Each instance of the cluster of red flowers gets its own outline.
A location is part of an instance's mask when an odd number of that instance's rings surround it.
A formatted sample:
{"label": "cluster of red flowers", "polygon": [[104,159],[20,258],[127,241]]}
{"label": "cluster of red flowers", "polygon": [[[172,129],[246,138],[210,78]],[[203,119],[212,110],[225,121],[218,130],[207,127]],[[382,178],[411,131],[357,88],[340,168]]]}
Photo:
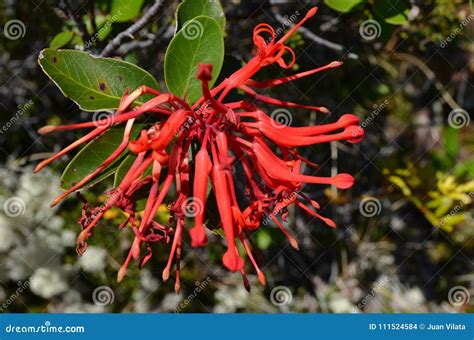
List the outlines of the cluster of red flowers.
{"label": "cluster of red flowers", "polygon": [[[295,205],[334,228],[334,221],[318,214],[319,204],[302,192],[302,183],[333,185],[341,189],[351,188],[355,179],[349,174],[341,174],[331,177],[310,176],[302,173],[303,164],[318,169],[316,165],[300,155],[296,147],[343,140],[353,143],[361,140],[364,134],[357,117],[351,114],[343,115],[336,123],[304,127],[292,127],[281,124],[268,115],[255,103],[260,102],[284,108],[303,108],[328,113],[326,108],[292,103],[265,96],[254,90],[283,84],[343,64],[337,61],[319,68],[286,77],[259,82],[251,79],[261,68],[276,63],[287,70],[295,64],[294,51],[284,44],[291,34],[317,11],[313,7],[302,20],[278,40],[273,27],[262,23],[254,29],[253,39],[257,54],[245,65],[213,89],[208,88],[213,65],[200,65],[197,76],[202,85],[202,97],[192,106],[170,93],[162,93],[144,86],[124,96],[112,119],[62,126],[47,126],[41,129],[41,133],[70,129],[93,128],[93,130],[52,157],[38,165],[36,171],[78,146],[101,135],[109,128],[124,123],[125,127],[122,143],[99,167],[55,200],[55,204],[79,189],[99,174],[116,158],[128,150],[136,155],[133,164],[119,185],[108,193],[108,199],[101,207],[91,208],[85,200],[83,215],[79,221],[83,229],[77,239],[79,253],[83,253],[87,246],[86,241],[107,210],[117,207],[126,212],[128,217],[121,227],[129,226],[134,233],[134,239],[124,264],[118,274],[118,281],[122,280],[132,259],[141,267],[149,260],[155,243],[172,243],[168,262],[163,272],[163,279],[167,281],[174,259],[176,264],[176,290],[180,285],[180,263],[185,222],[191,209],[194,222],[189,231],[193,248],[207,245],[205,207],[210,185],[216,200],[227,249],[222,259],[224,266],[234,272],[242,272],[246,288],[248,284],[244,270],[244,262],[238,250],[237,241],[241,244],[257,273],[261,283],[265,285],[265,277],[259,267],[259,256],[254,256],[257,250],[250,239],[251,232],[259,228],[264,219],[271,219],[289,240],[293,248],[298,248],[297,242],[280,222],[286,220],[289,205]],[[142,114],[160,117],[154,125],[142,131],[138,140],[130,141],[133,124]],[[241,163],[246,186],[242,191],[246,198],[246,202],[238,201],[234,182],[236,163]],[[169,204],[170,218],[166,226],[154,220],[159,208],[174,190],[175,200]],[[134,193],[143,188],[150,189],[144,211],[139,216],[135,210]],[[249,100],[226,102],[228,93],[236,88],[248,94]],[[154,98],[139,106],[132,107],[136,99],[145,94],[153,94]]]}

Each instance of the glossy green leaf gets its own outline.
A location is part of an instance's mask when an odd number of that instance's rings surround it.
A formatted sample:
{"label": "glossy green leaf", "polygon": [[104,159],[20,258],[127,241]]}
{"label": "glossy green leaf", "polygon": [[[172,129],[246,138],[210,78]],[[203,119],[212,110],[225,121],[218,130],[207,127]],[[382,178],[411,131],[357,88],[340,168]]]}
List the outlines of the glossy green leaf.
{"label": "glossy green leaf", "polygon": [[[61,188],[65,190],[70,188],[101,165],[116,149],[122,141],[124,129],[120,127],[110,129],[97,139],[89,142],[69,163],[63,173],[61,179]],[[86,187],[89,187],[97,183],[115,173],[116,167],[123,158],[123,156],[114,161],[104,170],[102,174],[88,184]],[[141,125],[135,125],[131,134],[132,139],[136,138],[143,126]]]}
{"label": "glossy green leaf", "polygon": [[[93,111],[117,108],[126,89],[134,90],[143,84],[155,89],[159,87],[157,82],[148,72],[133,64],[115,59],[94,57],[84,52],[72,50],[63,50],[45,49],[40,54],[38,61],[43,70],[60,89],[63,94],[74,101],[85,111]],[[135,102],[139,104],[151,98],[148,94],[140,98]]]}
{"label": "glossy green leaf", "polygon": [[214,83],[218,76],[222,67],[224,56],[224,42],[223,35],[218,23],[214,19],[204,16],[199,16],[187,22],[171,41],[166,52],[164,65],[165,71],[165,79],[168,90],[178,96],[186,99],[189,103],[193,103],[202,96],[201,85],[196,77],[198,64],[205,63],[212,64],[213,68],[211,85]]}
{"label": "glossy green leaf", "polygon": [[201,15],[210,17],[216,20],[219,25],[224,32],[225,28],[226,20],[222,6],[218,0],[185,0],[178,6],[177,13],[177,31],[179,31],[187,21],[191,20]]}
{"label": "glossy green leaf", "polygon": [[377,0],[374,5],[374,9],[375,15],[381,17],[387,23],[394,25],[401,25],[405,24],[408,20],[408,15],[410,11],[410,5],[408,0],[400,0],[395,2],[390,0]]}
{"label": "glossy green leaf", "polygon": [[120,22],[124,22],[132,20],[140,15],[142,6],[143,6],[144,0],[112,0],[111,7],[111,11],[110,15],[113,21]]}
{"label": "glossy green leaf", "polygon": [[399,13],[391,17],[385,19],[385,23],[386,22],[393,25],[401,25],[405,24],[408,20],[408,16],[409,10],[405,11],[407,12]]}
{"label": "glossy green leaf", "polygon": [[74,33],[69,31],[65,31],[67,32],[62,32],[56,35],[52,40],[50,44],[50,48],[56,49],[64,46],[69,43],[72,39],[74,35]]}
{"label": "glossy green leaf", "polygon": [[359,5],[367,2],[367,0],[325,0],[324,3],[331,8],[335,10],[343,13],[347,13],[349,12],[357,6]]}

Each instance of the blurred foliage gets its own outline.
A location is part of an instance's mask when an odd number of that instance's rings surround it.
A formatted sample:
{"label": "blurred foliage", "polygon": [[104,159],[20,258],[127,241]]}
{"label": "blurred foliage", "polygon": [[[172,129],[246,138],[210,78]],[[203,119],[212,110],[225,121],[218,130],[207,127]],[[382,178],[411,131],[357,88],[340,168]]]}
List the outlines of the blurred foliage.
{"label": "blurred foliage", "polygon": [[[474,180],[464,183],[458,183],[456,177],[438,172],[436,174],[435,188],[427,192],[426,189],[430,184],[425,180],[423,181],[417,173],[417,169],[412,167],[407,169],[398,169],[391,173],[388,169],[385,172],[391,182],[423,213],[426,218],[433,226],[442,228],[449,232],[453,232],[455,226],[459,226],[466,222],[472,223],[471,210],[472,200],[474,189]],[[467,233],[457,242],[464,243],[469,240],[474,236],[472,228],[458,228],[457,232],[461,234]],[[425,203],[424,199],[429,197],[431,199]],[[425,169],[424,174],[428,173]]]}

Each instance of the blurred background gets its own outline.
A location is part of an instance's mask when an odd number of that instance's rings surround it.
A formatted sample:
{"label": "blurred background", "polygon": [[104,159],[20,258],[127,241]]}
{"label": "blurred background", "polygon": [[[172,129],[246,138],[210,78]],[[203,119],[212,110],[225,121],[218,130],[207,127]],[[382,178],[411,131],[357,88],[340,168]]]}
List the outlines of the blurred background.
{"label": "blurred background", "polygon": [[[473,252],[474,131],[470,114],[474,109],[474,15],[469,0],[397,0],[256,1],[242,0],[222,1],[227,20],[226,57],[222,75],[228,75],[253,55],[252,30],[261,21],[285,31],[312,6],[320,6],[319,13],[290,40],[298,61],[289,74],[342,59],[344,66],[273,89],[272,97],[327,107],[332,111],[331,120],[351,111],[360,117],[367,137],[357,145],[334,143],[305,149],[307,157],[327,170],[354,173],[356,184],[352,190],[338,191],[331,188],[307,187],[306,191],[321,203],[323,213],[336,221],[338,228],[333,230],[297,211],[290,211],[288,225],[300,243],[300,252],[294,251],[271,223],[251,237],[262,251],[268,286],[263,288],[251,275],[252,292],[245,291],[240,274],[232,274],[221,267],[222,240],[216,235],[206,249],[192,249],[185,239],[181,294],[175,294],[172,280],[164,284],[160,278],[170,246],[162,246],[142,271],[132,266],[126,279],[118,285],[115,278],[130,243],[132,233],[117,228],[125,216],[119,211],[111,211],[90,241],[88,251],[80,258],[75,251],[75,237],[80,229],[76,222],[81,213],[81,203],[72,196],[56,209],[49,208],[50,201],[59,194],[60,175],[73,153],[37,175],[31,171],[36,164],[80,136],[79,132],[66,132],[40,137],[36,130],[43,125],[84,121],[91,117],[63,95],[36,63],[40,51],[48,46],[82,50],[127,60],[151,72],[163,88],[163,55],[175,31],[175,11],[179,1],[119,0],[59,1],[35,0],[20,1],[4,0],[0,2],[0,234],[0,312],[304,312],[365,313],[472,312],[474,287]],[[119,45],[105,51],[108,42],[159,5],[151,21],[131,37],[125,37]],[[293,125],[316,124],[327,118],[305,111],[293,110]],[[106,199],[102,194],[113,184],[106,180],[86,190],[94,195],[97,204]],[[262,79],[273,76],[275,71],[270,69],[258,76]],[[94,44],[85,44],[87,36],[99,36]]]}

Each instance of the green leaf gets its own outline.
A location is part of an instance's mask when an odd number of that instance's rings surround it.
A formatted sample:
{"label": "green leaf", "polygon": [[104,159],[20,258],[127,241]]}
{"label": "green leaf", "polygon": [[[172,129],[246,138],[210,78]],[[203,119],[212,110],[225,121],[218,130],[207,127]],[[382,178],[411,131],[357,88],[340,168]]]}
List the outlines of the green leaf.
{"label": "green leaf", "polygon": [[198,64],[204,63],[213,64],[213,69],[212,73],[213,79],[210,83],[210,87],[214,83],[218,76],[222,67],[224,56],[224,42],[223,35],[218,23],[214,19],[204,16],[200,16],[188,21],[172,40],[166,52],[164,65],[165,75],[165,79],[168,90],[178,96],[186,99],[189,103],[193,103],[202,96],[200,81],[196,77]]}
{"label": "green leaf", "polygon": [[[143,84],[155,89],[159,88],[157,81],[147,72],[139,67],[130,63],[110,58],[102,58],[94,57],[84,52],[72,50],[63,50],[45,49],[40,54],[38,61],[43,70],[48,76],[60,89],[63,94],[78,104],[81,109],[87,111],[93,111],[117,108],[126,89],[132,91]],[[147,95],[138,99],[136,103],[141,104],[153,96]]]}
{"label": "green leaf", "polygon": [[75,33],[70,43],[73,46],[84,46],[84,42],[81,36]]}
{"label": "green leaf", "polygon": [[219,1],[215,0],[212,1],[208,0],[185,0],[178,6],[177,13],[177,31],[179,31],[187,21],[191,20],[199,16],[207,16],[215,19],[223,31],[225,30],[226,19],[224,13],[222,6]]}
{"label": "green leaf", "polygon": [[142,6],[143,6],[144,0],[132,0],[134,1],[126,0],[112,0],[111,7],[111,11],[110,15],[114,21],[119,22],[124,22],[132,20],[140,15]]}
{"label": "green leaf", "polygon": [[85,22],[86,28],[88,32],[91,36],[90,40],[85,42],[87,46],[94,45],[97,41],[101,41],[105,40],[108,35],[112,32],[112,25],[116,20],[109,15],[108,16],[100,15],[95,15],[95,19],[97,30],[95,33],[88,16],[83,16],[83,21]]}
{"label": "green leaf", "polygon": [[379,96],[386,96],[390,94],[390,87],[389,85],[380,83],[376,88],[376,90],[375,90]]}
{"label": "green leaf", "polygon": [[447,197],[443,197],[440,204],[435,211],[434,214],[437,217],[441,217],[448,213],[452,206],[453,202],[453,201],[451,198]]}
{"label": "green leaf", "polygon": [[448,215],[442,218],[443,223],[444,221],[444,226],[449,226],[448,231],[452,230],[452,226],[456,225],[465,221],[467,216],[466,213],[458,213],[454,214]]}
{"label": "green leaf", "polygon": [[454,167],[453,171],[453,175],[457,177],[465,176],[466,172],[468,177],[474,177],[474,160],[472,159],[471,159],[464,162],[458,164],[458,165]]}
{"label": "green leaf", "polygon": [[97,36],[99,41],[104,41],[107,37],[112,31],[112,25],[104,24],[98,28]]}
{"label": "green leaf", "polygon": [[389,176],[389,180],[394,184],[402,191],[405,196],[411,196],[411,190],[402,178],[398,176]]}
{"label": "green leaf", "polygon": [[393,25],[401,25],[405,24],[408,20],[408,16],[409,10],[407,10],[407,11],[403,13],[399,13],[391,17],[385,19],[385,23],[386,22]]}
{"label": "green leaf", "polygon": [[359,5],[367,2],[367,0],[325,0],[324,3],[331,8],[335,10],[343,13],[347,13],[349,12],[357,6]]}
{"label": "green leaf", "polygon": [[441,205],[443,204],[443,197],[438,197],[438,198],[431,200],[426,203],[426,207],[430,209],[435,209]]}
{"label": "green leaf", "polygon": [[[111,128],[97,139],[89,142],[69,163],[63,173],[61,179],[61,188],[65,190],[70,188],[101,165],[117,148],[122,141],[124,130],[123,128]],[[85,187],[89,187],[99,182],[115,173],[116,169],[116,165],[120,162],[123,157],[115,160],[97,177],[92,181],[88,183]],[[131,139],[136,138],[143,127],[142,125],[138,124],[134,126],[131,135]]]}
{"label": "green leaf", "polygon": [[258,248],[264,250],[271,246],[272,240],[272,239],[269,231],[265,229],[261,229],[257,234],[256,237],[256,241]]}
{"label": "green leaf", "polygon": [[460,149],[460,138],[459,129],[457,129],[450,127],[446,127],[444,131],[444,138],[446,153],[448,158],[454,160],[458,156]]}
{"label": "green leaf", "polygon": [[50,48],[56,49],[64,46],[69,43],[72,39],[74,35],[74,33],[69,31],[65,31],[67,32],[62,32],[56,35],[52,40],[50,44]]}
{"label": "green leaf", "polygon": [[118,166],[115,172],[114,179],[114,187],[117,187],[121,182],[132,165],[136,158],[136,156],[132,155],[128,155]]}
{"label": "green leaf", "polygon": [[375,14],[383,19],[387,23],[394,25],[401,25],[405,24],[408,20],[408,15],[410,11],[410,5],[408,0],[390,1],[392,0],[377,0],[374,5],[374,10]]}

